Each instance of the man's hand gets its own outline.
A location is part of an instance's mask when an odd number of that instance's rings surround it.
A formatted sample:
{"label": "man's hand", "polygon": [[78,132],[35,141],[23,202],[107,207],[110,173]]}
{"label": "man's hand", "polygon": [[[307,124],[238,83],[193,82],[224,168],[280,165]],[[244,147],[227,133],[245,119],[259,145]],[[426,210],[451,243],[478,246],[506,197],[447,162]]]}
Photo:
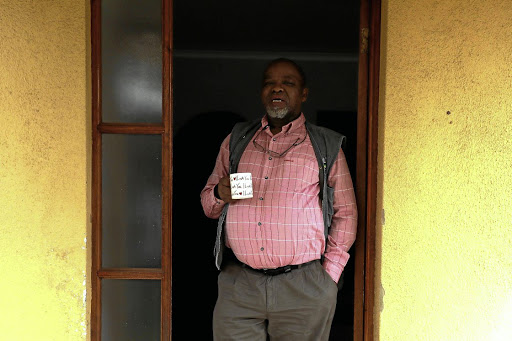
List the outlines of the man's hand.
{"label": "man's hand", "polygon": [[236,200],[231,198],[231,190],[230,179],[229,175],[220,179],[220,180],[217,186],[218,193],[220,197],[224,202],[229,203],[233,202]]}

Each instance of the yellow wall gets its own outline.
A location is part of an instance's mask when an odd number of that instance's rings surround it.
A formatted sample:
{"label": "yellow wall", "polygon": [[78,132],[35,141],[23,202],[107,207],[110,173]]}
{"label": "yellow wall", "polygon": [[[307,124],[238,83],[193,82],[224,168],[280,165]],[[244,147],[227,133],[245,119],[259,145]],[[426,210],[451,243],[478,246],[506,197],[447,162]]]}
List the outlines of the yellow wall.
{"label": "yellow wall", "polygon": [[377,264],[375,321],[378,339],[385,340],[512,340],[512,38],[512,0],[471,1],[467,0],[383,0],[382,17],[381,86],[379,126],[379,223],[377,227]]}
{"label": "yellow wall", "polygon": [[[379,133],[379,223],[377,227],[377,292],[375,319],[377,340],[512,340],[512,123],[512,2],[508,0],[471,1],[467,0],[383,0],[381,86]],[[88,338],[89,249],[85,239],[89,235],[90,175],[90,94],[89,1],[0,0],[0,275],[0,340],[83,340]]]}
{"label": "yellow wall", "polygon": [[0,320],[0,340],[87,340],[87,320],[88,256],[86,238],[89,227],[88,210],[89,204],[90,112],[89,1],[64,0],[54,1],[33,0],[27,1],[0,0]]}

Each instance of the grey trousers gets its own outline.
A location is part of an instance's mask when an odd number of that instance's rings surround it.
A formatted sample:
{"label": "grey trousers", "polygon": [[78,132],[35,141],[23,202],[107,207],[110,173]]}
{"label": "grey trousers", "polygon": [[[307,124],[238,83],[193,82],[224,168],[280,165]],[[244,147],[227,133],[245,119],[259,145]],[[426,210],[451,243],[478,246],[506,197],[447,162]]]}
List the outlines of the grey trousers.
{"label": "grey trousers", "polygon": [[271,341],[283,341],[287,340],[300,341],[304,340],[315,341],[328,340],[335,309],[338,289],[336,284],[322,267],[319,261],[315,261],[290,272],[271,277],[235,263],[228,263],[220,273],[218,279],[218,297],[213,316],[213,328],[214,340],[219,341],[235,340],[240,341],[266,341],[268,335]]}

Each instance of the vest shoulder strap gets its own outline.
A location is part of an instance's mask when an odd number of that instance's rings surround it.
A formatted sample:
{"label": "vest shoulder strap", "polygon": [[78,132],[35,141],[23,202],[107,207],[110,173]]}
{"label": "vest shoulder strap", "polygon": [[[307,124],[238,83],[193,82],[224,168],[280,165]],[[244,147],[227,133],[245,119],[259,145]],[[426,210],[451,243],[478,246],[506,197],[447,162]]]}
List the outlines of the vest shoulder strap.
{"label": "vest shoulder strap", "polygon": [[325,167],[330,170],[336,159],[340,149],[345,147],[346,137],[343,135],[330,129],[312,124],[313,123],[306,122],[306,126],[315,151],[320,167],[324,167],[324,160],[326,163]]}
{"label": "vest shoulder strap", "polygon": [[235,124],[232,130],[229,145],[229,149],[230,173],[236,173],[237,171],[238,165],[244,150],[257,130],[261,125],[261,120],[258,119],[253,121],[243,122],[239,122]]}

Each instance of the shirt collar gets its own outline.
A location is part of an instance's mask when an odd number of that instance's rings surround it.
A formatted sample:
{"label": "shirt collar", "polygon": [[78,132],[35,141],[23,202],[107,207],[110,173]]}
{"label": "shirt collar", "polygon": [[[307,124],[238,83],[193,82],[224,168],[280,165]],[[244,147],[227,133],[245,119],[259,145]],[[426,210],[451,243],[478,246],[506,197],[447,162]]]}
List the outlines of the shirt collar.
{"label": "shirt collar", "polygon": [[[304,126],[306,120],[304,115],[305,114],[301,113],[298,118],[289,123],[282,127],[282,132],[286,133],[286,134],[299,132],[299,129]],[[269,125],[267,115],[264,115],[261,121],[262,127],[265,127]]]}

